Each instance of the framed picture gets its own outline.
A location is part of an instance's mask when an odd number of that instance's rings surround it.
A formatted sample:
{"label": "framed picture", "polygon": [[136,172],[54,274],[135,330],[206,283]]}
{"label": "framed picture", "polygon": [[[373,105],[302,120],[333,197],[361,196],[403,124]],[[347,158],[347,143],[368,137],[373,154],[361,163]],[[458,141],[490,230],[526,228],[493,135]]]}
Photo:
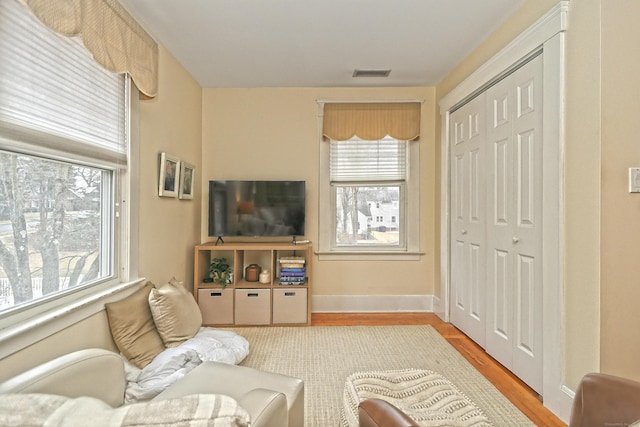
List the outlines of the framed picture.
{"label": "framed picture", "polygon": [[159,196],[168,197],[177,197],[179,192],[180,176],[180,160],[176,157],[163,152],[160,154],[159,187]]}
{"label": "framed picture", "polygon": [[181,162],[180,169],[180,176],[179,199],[193,199],[194,188],[195,178],[195,166],[191,164],[185,162]]}

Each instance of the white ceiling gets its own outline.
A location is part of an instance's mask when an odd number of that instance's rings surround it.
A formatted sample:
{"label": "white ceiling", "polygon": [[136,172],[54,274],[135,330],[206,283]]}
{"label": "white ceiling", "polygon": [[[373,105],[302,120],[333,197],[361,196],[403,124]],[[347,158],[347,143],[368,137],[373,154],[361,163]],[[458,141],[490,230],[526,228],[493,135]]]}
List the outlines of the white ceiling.
{"label": "white ceiling", "polygon": [[[522,4],[524,0],[176,0],[119,0],[123,5],[157,41],[166,47],[203,87],[297,87],[434,86],[514,11]],[[354,69],[391,69],[390,77],[352,77]]]}

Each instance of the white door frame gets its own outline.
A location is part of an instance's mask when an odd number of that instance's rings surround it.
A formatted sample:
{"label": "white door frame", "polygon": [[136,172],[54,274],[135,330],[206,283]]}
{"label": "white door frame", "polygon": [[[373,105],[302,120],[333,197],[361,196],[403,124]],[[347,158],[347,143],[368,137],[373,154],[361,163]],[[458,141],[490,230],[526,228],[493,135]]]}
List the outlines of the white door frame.
{"label": "white door frame", "polygon": [[439,299],[435,301],[434,310],[444,321],[449,321],[450,263],[450,196],[449,192],[450,174],[449,114],[451,109],[487,85],[490,81],[511,68],[523,58],[537,50],[542,49],[543,65],[543,197],[546,202],[543,214],[543,325],[543,401],[545,406],[564,421],[568,421],[573,399],[573,392],[563,384],[563,324],[564,312],[563,289],[563,266],[562,261],[564,252],[563,229],[564,200],[563,185],[565,102],[565,31],[567,27],[568,1],[560,1],[558,4],[445,96],[439,102],[441,117],[441,282]]}

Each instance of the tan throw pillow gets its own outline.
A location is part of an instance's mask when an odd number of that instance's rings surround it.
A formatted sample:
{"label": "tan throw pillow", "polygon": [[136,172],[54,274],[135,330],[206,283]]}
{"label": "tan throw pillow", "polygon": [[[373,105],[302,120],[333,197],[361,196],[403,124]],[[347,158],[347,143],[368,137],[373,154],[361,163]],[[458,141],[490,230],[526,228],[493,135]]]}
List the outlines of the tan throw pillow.
{"label": "tan throw pillow", "polygon": [[166,347],[174,347],[194,336],[197,332],[202,324],[202,318],[200,310],[192,294],[183,287],[181,282],[173,280],[159,288],[152,289],[149,295],[149,306],[157,329]]}
{"label": "tan throw pillow", "polygon": [[152,282],[147,282],[144,287],[122,300],[111,303],[105,305],[112,337],[120,352],[135,366],[142,368],[152,361],[155,356],[164,350],[164,344],[155,326],[148,303],[148,297],[153,286]]}

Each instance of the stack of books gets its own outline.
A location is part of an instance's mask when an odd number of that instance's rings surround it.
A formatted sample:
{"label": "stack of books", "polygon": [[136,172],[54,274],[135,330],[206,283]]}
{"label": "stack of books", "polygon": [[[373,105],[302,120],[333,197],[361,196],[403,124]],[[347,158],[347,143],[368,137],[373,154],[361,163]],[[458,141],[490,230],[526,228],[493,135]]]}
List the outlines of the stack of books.
{"label": "stack of books", "polygon": [[280,279],[279,283],[282,285],[304,285],[306,272],[305,263],[305,259],[302,257],[297,257],[293,256],[291,257],[281,257],[279,261],[280,263]]}

